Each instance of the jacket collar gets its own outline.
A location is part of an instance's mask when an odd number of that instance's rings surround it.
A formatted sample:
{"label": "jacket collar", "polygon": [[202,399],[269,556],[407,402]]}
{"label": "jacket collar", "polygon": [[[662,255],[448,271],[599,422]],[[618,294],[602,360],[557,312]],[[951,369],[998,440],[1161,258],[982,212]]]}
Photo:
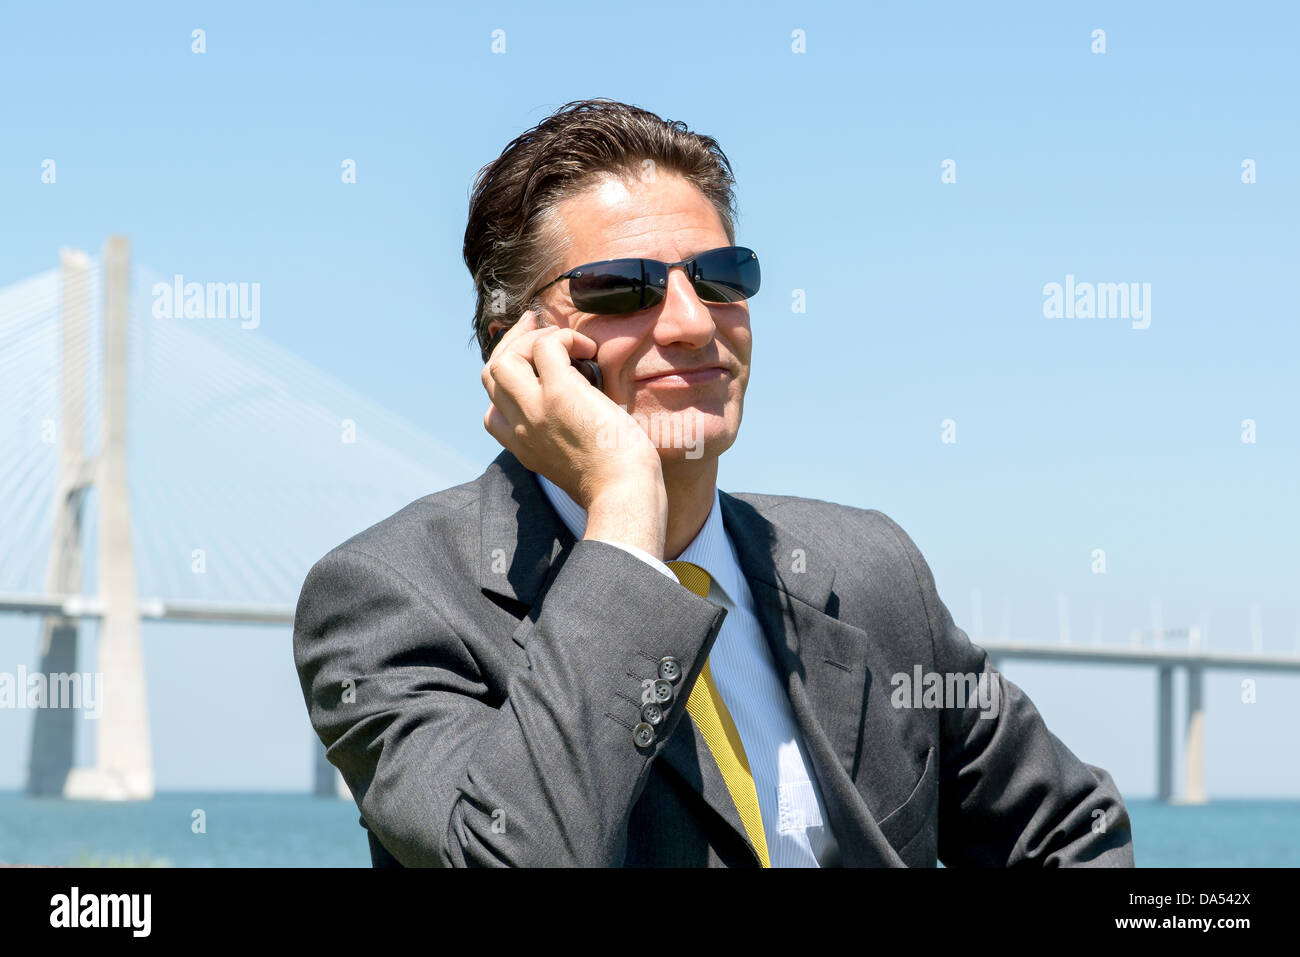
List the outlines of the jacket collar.
{"label": "jacket collar", "polygon": [[512,453],[504,449],[488,467],[480,479],[480,588],[528,606],[534,603],[555,559],[574,544],[575,540],[548,502],[534,474],[523,466]]}
{"label": "jacket collar", "polygon": [[[830,823],[846,866],[902,866],[902,861],[883,835],[855,783],[863,756],[870,674],[868,652],[870,637],[861,628],[838,620],[838,597],[834,594],[835,562],[827,557],[825,541],[813,541],[779,522],[782,502],[764,497],[719,492],[723,520],[751,589],[756,612],[820,783]],[[482,589],[530,607],[576,541],[547,499],[535,475],[504,449],[480,478],[480,584]],[[721,774],[693,723],[683,718],[660,755],[748,845],[742,823]],[[528,630],[522,627],[514,635],[521,645]],[[888,698],[877,688],[874,701]]]}
{"label": "jacket collar", "polygon": [[[575,538],[547,499],[535,474],[522,465],[512,453],[504,449],[480,477],[480,588],[527,605],[534,603],[555,559],[575,543]],[[742,569],[751,583],[758,580],[816,609],[826,609],[835,577],[834,564],[807,560],[809,543],[798,542],[765,518],[746,499],[718,491],[724,525],[738,553]]]}

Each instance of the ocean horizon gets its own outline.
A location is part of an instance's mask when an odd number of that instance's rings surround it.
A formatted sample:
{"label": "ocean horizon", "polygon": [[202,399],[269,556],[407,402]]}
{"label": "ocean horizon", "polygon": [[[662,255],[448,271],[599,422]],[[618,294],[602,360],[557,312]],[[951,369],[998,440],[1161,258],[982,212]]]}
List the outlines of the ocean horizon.
{"label": "ocean horizon", "polygon": [[[370,867],[369,851],[354,802],[293,792],[161,792],[149,802],[108,802],[36,798],[14,791],[0,793],[0,865],[207,867]],[[1201,805],[1164,804],[1151,799],[1130,799],[1126,801],[1133,824],[1136,865],[1140,867],[1300,867],[1300,799],[1220,799]]]}

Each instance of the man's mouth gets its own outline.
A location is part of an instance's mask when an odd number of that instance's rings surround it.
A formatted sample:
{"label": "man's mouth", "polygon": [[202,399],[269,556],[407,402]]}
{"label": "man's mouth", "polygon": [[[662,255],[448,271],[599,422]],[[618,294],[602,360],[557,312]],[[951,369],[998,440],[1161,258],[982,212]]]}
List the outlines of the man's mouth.
{"label": "man's mouth", "polygon": [[646,385],[667,386],[684,386],[717,381],[729,374],[726,368],[716,364],[680,369],[673,369],[638,377],[635,381]]}

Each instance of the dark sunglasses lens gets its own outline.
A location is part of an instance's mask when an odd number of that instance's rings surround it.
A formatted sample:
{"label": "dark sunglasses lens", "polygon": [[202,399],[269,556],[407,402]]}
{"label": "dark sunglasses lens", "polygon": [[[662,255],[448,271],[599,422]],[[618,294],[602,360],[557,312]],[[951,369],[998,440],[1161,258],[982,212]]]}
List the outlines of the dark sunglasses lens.
{"label": "dark sunglasses lens", "polygon": [[695,289],[702,301],[720,303],[737,302],[750,298],[759,291],[761,277],[758,259],[752,250],[741,247],[731,247],[704,253],[696,259]]}
{"label": "dark sunglasses lens", "polygon": [[576,308],[589,313],[610,315],[635,312],[643,308],[643,274],[639,260],[620,260],[588,266],[582,270],[582,275],[570,278],[570,294]]}

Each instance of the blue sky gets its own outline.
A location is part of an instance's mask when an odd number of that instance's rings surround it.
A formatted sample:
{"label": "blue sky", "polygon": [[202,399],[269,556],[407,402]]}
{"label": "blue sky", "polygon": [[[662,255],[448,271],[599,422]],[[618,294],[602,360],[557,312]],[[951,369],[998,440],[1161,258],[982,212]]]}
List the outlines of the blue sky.
{"label": "blue sky", "polygon": [[[513,137],[568,100],[597,95],[627,100],[718,138],[738,174],[738,241],[759,251],[765,286],[751,306],[756,349],[740,440],[721,462],[723,489],[795,494],[880,509],[898,521],[920,546],[958,623],[971,630],[972,590],[980,590],[985,634],[1054,641],[1063,594],[1073,640],[1118,643],[1151,622],[1153,600],[1167,625],[1206,624],[1212,648],[1249,650],[1251,607],[1256,606],[1266,652],[1300,652],[1300,557],[1297,253],[1300,249],[1297,11],[1293,5],[1125,4],[792,4],[635,6],[608,4],[228,4],[5,7],[0,34],[0,287],[53,267],[61,245],[97,251],[108,233],[127,233],[136,262],[198,280],[261,283],[261,335],[435,437],[481,469],[498,450],[483,426],[478,354],[466,345],[474,295],[460,253],[472,177]],[[283,634],[228,629],[175,640],[148,636],[152,709],[167,716],[202,698],[208,719],[153,723],[160,787],[307,787],[309,732]],[[1008,669],[1075,753],[1112,771],[1125,793],[1152,792],[1153,675],[1010,664]],[[1300,795],[1300,765],[1284,761],[1300,679],[1259,676],[1258,703],[1241,704],[1238,673],[1211,676],[1207,690],[1210,795]],[[1126,320],[1045,318],[1043,286],[1076,281],[1150,283],[1150,327],[1134,330]],[[231,709],[208,683],[216,676],[256,675],[258,709]],[[30,636],[3,645],[7,669],[32,654]],[[25,746],[25,725],[7,716],[0,737]],[[20,783],[18,760],[0,765],[0,788]],[[1107,574],[1091,574],[1092,549],[1106,549]],[[342,160],[356,160],[357,183],[340,183]],[[207,53],[191,53],[192,29],[205,29]],[[55,159],[57,183],[41,183],[41,162]],[[942,420],[956,421],[957,442],[940,442]],[[805,30],[807,53],[791,52],[793,30]],[[1245,418],[1256,421],[1257,442],[1240,441]],[[1106,53],[1091,53],[1093,30],[1105,30]],[[491,53],[494,29],[505,30],[506,53]],[[794,290],[806,292],[807,313],[791,312]],[[956,162],[956,183],[940,181],[946,159]],[[1241,182],[1245,159],[1255,161],[1256,183]]]}

